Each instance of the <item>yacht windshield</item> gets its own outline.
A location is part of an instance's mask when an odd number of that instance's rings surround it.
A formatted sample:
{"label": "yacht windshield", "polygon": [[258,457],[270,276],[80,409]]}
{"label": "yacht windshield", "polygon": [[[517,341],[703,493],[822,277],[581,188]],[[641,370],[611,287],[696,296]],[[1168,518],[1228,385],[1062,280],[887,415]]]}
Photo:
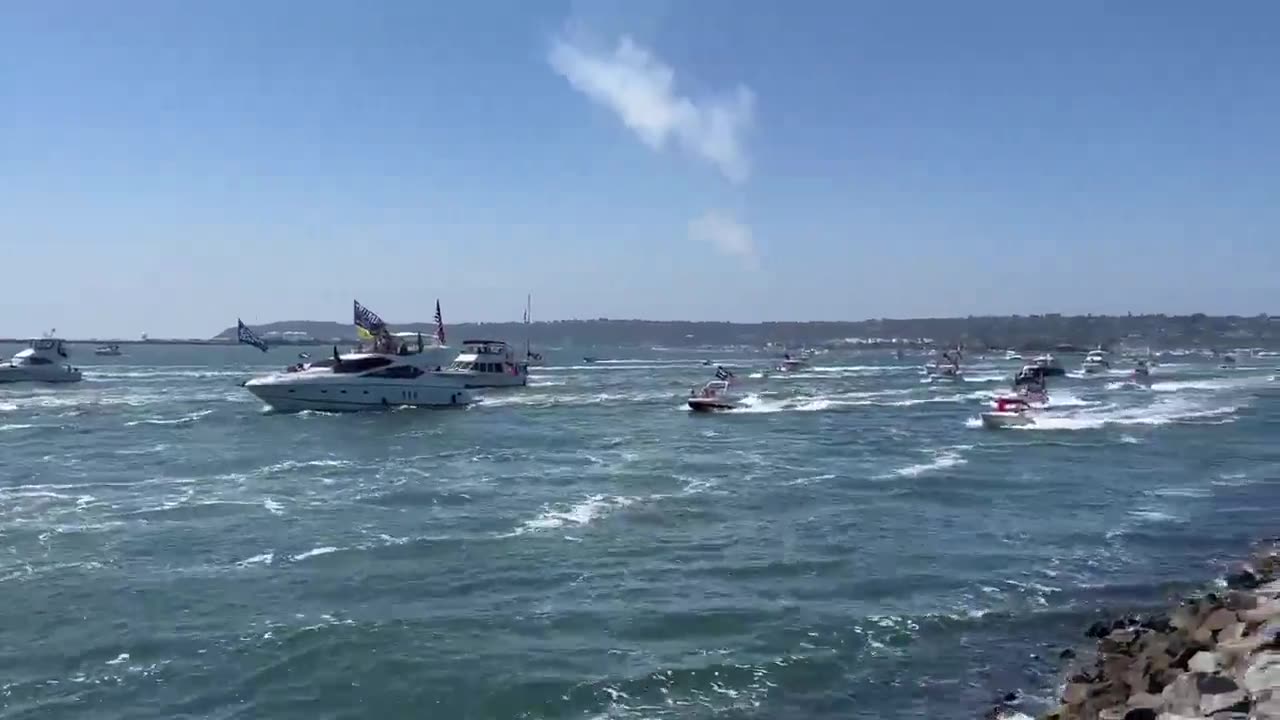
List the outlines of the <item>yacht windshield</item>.
{"label": "yacht windshield", "polygon": [[387,357],[366,357],[347,360],[342,360],[334,365],[333,372],[340,374],[350,374],[361,373],[390,365],[393,361],[388,358]]}

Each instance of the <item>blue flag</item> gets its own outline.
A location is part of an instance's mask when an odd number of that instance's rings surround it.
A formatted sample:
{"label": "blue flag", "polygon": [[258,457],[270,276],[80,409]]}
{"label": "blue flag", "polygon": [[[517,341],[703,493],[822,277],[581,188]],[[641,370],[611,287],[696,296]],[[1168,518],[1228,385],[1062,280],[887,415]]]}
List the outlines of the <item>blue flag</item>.
{"label": "blue flag", "polygon": [[255,347],[259,349],[263,352],[267,352],[268,348],[268,344],[264,340],[260,338],[247,326],[242,321],[238,319],[237,339],[239,343],[247,344]]}
{"label": "blue flag", "polygon": [[360,304],[358,301],[354,301],[354,324],[359,330],[363,330],[369,336],[378,336],[386,333],[386,324],[377,314]]}

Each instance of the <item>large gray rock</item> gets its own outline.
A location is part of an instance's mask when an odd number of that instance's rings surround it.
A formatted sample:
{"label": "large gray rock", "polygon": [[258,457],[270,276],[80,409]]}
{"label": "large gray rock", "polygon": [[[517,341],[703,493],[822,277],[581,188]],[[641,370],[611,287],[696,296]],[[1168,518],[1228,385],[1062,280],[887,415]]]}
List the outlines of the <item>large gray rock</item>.
{"label": "large gray rock", "polygon": [[1163,705],[1163,696],[1149,693],[1135,693],[1129,697],[1127,704],[1129,708],[1143,708],[1160,709]]}
{"label": "large gray rock", "polygon": [[1280,720],[1280,691],[1268,691],[1255,696],[1253,706],[1253,716],[1251,720]]}
{"label": "large gray rock", "polygon": [[1218,608],[1209,614],[1200,625],[1200,629],[1206,629],[1212,632],[1218,631],[1230,625],[1239,621],[1237,614],[1233,611],[1226,608]]}
{"label": "large gray rock", "polygon": [[1256,608],[1249,610],[1241,611],[1240,615],[1240,619],[1248,623],[1264,623],[1274,618],[1280,617],[1280,600],[1276,600],[1272,599],[1264,603],[1260,603]]}
{"label": "large gray rock", "polygon": [[1082,703],[1088,698],[1089,694],[1090,685],[1086,683],[1069,683],[1064,689],[1061,698],[1062,702],[1068,705],[1077,705]]}
{"label": "large gray rock", "polygon": [[1200,694],[1198,689],[1195,675],[1185,672],[1163,689],[1162,694],[1165,709],[1170,713],[1177,715],[1189,716],[1199,714]]}
{"label": "large gray rock", "polygon": [[1243,676],[1243,683],[1249,694],[1255,696],[1265,691],[1280,691],[1280,652],[1266,651],[1260,653],[1251,660],[1248,667]]}
{"label": "large gray rock", "polygon": [[1230,709],[1242,709],[1235,706],[1244,704],[1247,709],[1247,697],[1244,690],[1238,689],[1232,692],[1213,694],[1203,694],[1200,701],[1200,710],[1203,715],[1212,715],[1218,712]]}
{"label": "large gray rock", "polygon": [[1246,629],[1246,624],[1242,622],[1235,622],[1219,631],[1217,638],[1219,643],[1238,639],[1244,636]]}
{"label": "large gray rock", "polygon": [[1206,651],[1202,651],[1195,654],[1188,663],[1188,669],[1193,672],[1208,674],[1213,673],[1221,669],[1223,665],[1222,658],[1214,652]]}

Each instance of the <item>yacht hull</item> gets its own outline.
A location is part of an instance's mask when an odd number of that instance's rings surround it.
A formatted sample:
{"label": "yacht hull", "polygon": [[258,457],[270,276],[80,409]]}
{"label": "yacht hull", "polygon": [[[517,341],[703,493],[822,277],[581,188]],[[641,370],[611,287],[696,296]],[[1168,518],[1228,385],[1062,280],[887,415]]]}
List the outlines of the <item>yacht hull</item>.
{"label": "yacht hull", "polygon": [[318,383],[279,381],[273,382],[271,378],[246,381],[245,388],[277,412],[298,412],[306,410],[316,410],[330,412],[351,412],[376,410],[403,406],[460,408],[473,403],[473,396],[462,385],[435,385],[412,382],[396,383],[392,382]]}
{"label": "yacht hull", "polygon": [[726,411],[735,409],[738,404],[721,399],[707,398],[691,398],[687,401],[690,409],[695,412],[701,412],[705,413]]}
{"label": "yacht hull", "polygon": [[42,369],[26,367],[10,367],[0,367],[0,384],[17,383],[70,383],[82,380],[82,375],[80,371],[75,369],[69,370],[63,368],[47,371]]}
{"label": "yacht hull", "polygon": [[1030,417],[1025,413],[992,411],[981,414],[981,420],[984,427],[988,429],[997,429],[1015,427],[1022,427],[1034,424],[1034,419]]}

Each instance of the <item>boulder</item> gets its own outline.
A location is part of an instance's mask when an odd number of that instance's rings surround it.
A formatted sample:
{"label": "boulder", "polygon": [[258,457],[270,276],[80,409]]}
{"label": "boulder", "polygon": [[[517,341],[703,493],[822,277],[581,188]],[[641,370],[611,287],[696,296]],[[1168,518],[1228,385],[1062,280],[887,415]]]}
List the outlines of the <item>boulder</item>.
{"label": "boulder", "polygon": [[1123,719],[1127,711],[1124,707],[1111,707],[1100,710],[1097,715],[1098,720],[1123,720]]}
{"label": "boulder", "polygon": [[1275,580],[1258,586],[1254,591],[1257,595],[1274,598],[1280,597],[1280,580]]}
{"label": "boulder", "polygon": [[1128,707],[1133,708],[1149,708],[1157,710],[1163,705],[1163,699],[1160,695],[1140,692],[1130,696],[1127,702]]}
{"label": "boulder", "polygon": [[1085,633],[1086,637],[1102,639],[1104,637],[1111,631],[1111,627],[1110,623],[1103,621],[1099,621],[1092,624]]}
{"label": "boulder", "polygon": [[1222,658],[1214,652],[1204,651],[1196,653],[1189,661],[1187,666],[1189,670],[1193,672],[1209,674],[1218,671],[1223,665]]}
{"label": "boulder", "polygon": [[1155,633],[1166,633],[1172,630],[1173,628],[1168,615],[1162,613],[1143,619],[1139,624],[1140,627],[1151,631]]}
{"label": "boulder", "polygon": [[1244,690],[1238,689],[1232,692],[1215,694],[1203,694],[1200,703],[1200,710],[1202,715],[1212,715],[1221,711],[1248,711],[1248,701]]}
{"label": "boulder", "polygon": [[1090,685],[1085,683],[1074,682],[1068,684],[1064,689],[1061,698],[1062,702],[1067,705],[1078,705],[1084,702],[1088,698],[1089,694]]}
{"label": "boulder", "polygon": [[1157,720],[1158,715],[1156,710],[1148,707],[1138,707],[1129,710],[1125,713],[1123,720]]}
{"label": "boulder", "polygon": [[1257,595],[1253,593],[1234,590],[1226,594],[1225,603],[1225,607],[1230,610],[1236,611],[1252,609],[1258,605],[1259,600]]}
{"label": "boulder", "polygon": [[1266,641],[1258,635],[1253,635],[1245,637],[1221,642],[1216,646],[1215,650],[1228,664],[1254,653]]}
{"label": "boulder", "polygon": [[1076,658],[1076,651],[1070,648],[1068,648],[1061,651],[1059,655],[1059,660],[1068,660]]}
{"label": "boulder", "polygon": [[1137,636],[1135,631],[1127,629],[1122,630],[1115,630],[1111,632],[1100,641],[1099,648],[1103,653],[1121,653],[1125,651],[1131,643],[1133,643]]}
{"label": "boulder", "polygon": [[1162,694],[1164,705],[1168,712],[1172,714],[1188,716],[1199,713],[1200,701],[1200,693],[1197,687],[1197,679],[1195,675],[1186,673],[1179,676],[1163,689]]}
{"label": "boulder", "polygon": [[1248,623],[1264,623],[1273,618],[1280,617],[1280,600],[1276,600],[1272,599],[1260,604],[1256,607],[1252,609],[1240,612],[1240,619]]}
{"label": "boulder", "polygon": [[1255,588],[1260,584],[1260,580],[1250,568],[1242,568],[1239,572],[1229,574],[1226,578],[1227,587],[1234,589],[1242,589],[1247,590]]}
{"label": "boulder", "polygon": [[1205,626],[1201,626],[1192,633],[1191,638],[1195,644],[1202,648],[1212,647],[1213,643],[1213,630]]}
{"label": "boulder", "polygon": [[1213,633],[1239,621],[1236,612],[1225,608],[1218,608],[1209,614],[1200,625],[1200,629],[1206,629]]}
{"label": "boulder", "polygon": [[1243,685],[1252,696],[1268,690],[1280,692],[1280,652],[1270,651],[1265,651],[1260,653],[1251,660],[1243,676]]}
{"label": "boulder", "polygon": [[1253,706],[1254,720],[1280,720],[1280,690],[1274,690],[1255,695]]}
{"label": "boulder", "polygon": [[1247,626],[1242,622],[1235,622],[1218,632],[1217,639],[1219,643],[1238,639],[1242,638],[1245,634]]}
{"label": "boulder", "polygon": [[1198,621],[1198,614],[1196,604],[1185,604],[1178,607],[1170,617],[1170,623],[1172,627],[1181,630],[1190,630],[1194,628]]}

